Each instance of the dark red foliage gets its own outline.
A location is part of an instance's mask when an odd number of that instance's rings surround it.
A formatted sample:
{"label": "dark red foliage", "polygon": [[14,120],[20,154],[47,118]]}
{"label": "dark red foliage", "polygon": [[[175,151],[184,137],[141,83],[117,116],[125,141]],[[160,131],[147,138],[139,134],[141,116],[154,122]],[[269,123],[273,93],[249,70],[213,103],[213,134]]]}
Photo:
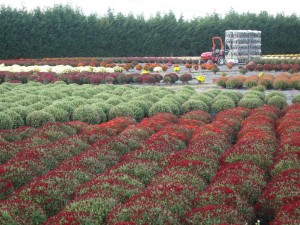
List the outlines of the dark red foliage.
{"label": "dark red foliage", "polygon": [[210,123],[212,121],[212,117],[211,116],[208,112],[200,110],[194,110],[189,112],[188,112],[181,116],[180,119],[188,119],[200,121],[204,123]]}
{"label": "dark red foliage", "polygon": [[203,162],[215,168],[219,167],[218,166],[218,161],[219,155],[215,152],[204,148],[200,148],[196,150],[194,149],[187,149],[182,151],[174,152],[170,154],[164,158],[159,162],[162,167],[168,166],[176,162],[183,160],[194,160]]}
{"label": "dark red foliage", "polygon": [[231,206],[225,205],[210,205],[194,209],[186,213],[184,220],[184,224],[194,224],[205,225],[208,220],[213,220],[214,224],[226,223],[233,224],[235,223],[240,224],[247,224],[247,220],[238,212],[238,210]]}
{"label": "dark red foliage", "polygon": [[254,220],[254,210],[252,206],[244,199],[242,198],[235,192],[230,188],[226,187],[217,187],[215,188],[211,188],[204,191],[198,193],[196,197],[193,201],[194,208],[199,208],[204,207],[210,205],[226,205],[231,206],[238,210],[239,211],[241,215],[243,215],[245,219],[247,219],[248,223],[252,224]]}
{"label": "dark red foliage", "polygon": [[239,176],[246,177],[262,184],[265,184],[266,176],[264,170],[260,167],[251,162],[247,161],[243,161],[239,162],[231,163],[227,165],[223,165],[218,169],[218,173],[213,177],[212,182],[217,181],[217,180],[222,178],[223,177],[234,175],[235,176]]}
{"label": "dark red foliage", "polygon": [[296,202],[282,206],[279,211],[277,211],[275,218],[271,221],[270,225],[292,224],[299,224],[300,222],[300,201],[296,201]]}
{"label": "dark red foliage", "polygon": [[247,200],[250,204],[254,204],[257,200],[258,196],[260,195],[262,191],[264,186],[260,183],[249,178],[244,176],[228,175],[215,180],[209,185],[209,188],[224,187],[228,187],[232,189],[243,198]]}
{"label": "dark red foliage", "polygon": [[45,225],[52,225],[56,224],[63,225],[72,225],[91,224],[96,224],[99,222],[96,220],[92,219],[91,215],[87,212],[64,212],[62,211],[60,212],[54,216],[49,218],[44,224]]}
{"label": "dark red foliage", "polygon": [[185,172],[185,171],[193,173],[201,176],[209,181],[212,178],[216,171],[216,168],[214,168],[211,166],[198,160],[188,160],[184,159],[173,163],[166,167],[164,169],[172,171],[181,171]]}

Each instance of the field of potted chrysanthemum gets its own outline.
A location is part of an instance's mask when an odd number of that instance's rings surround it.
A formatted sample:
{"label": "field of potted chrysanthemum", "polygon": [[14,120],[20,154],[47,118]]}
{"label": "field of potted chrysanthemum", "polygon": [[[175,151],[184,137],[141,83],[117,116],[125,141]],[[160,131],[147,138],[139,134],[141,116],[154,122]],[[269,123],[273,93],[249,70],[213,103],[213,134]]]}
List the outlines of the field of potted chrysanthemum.
{"label": "field of potted chrysanthemum", "polygon": [[[196,59],[172,58],[158,58],[117,58],[113,59],[81,58],[4,61],[0,69],[0,224],[66,224],[162,224],[258,224],[262,225],[299,224],[300,220],[300,119],[300,95],[286,96],[281,89],[299,89],[299,78],[296,73],[271,75],[257,70],[259,74],[248,76],[220,75],[217,84],[227,89],[214,88],[200,91],[190,84],[173,88],[163,85],[152,85],[159,82],[164,83],[188,82],[194,79],[201,84],[205,83],[207,76],[202,73],[218,66],[210,64],[199,65]],[[237,87],[243,88],[244,92],[232,90]],[[237,66],[229,65],[229,72]]]}

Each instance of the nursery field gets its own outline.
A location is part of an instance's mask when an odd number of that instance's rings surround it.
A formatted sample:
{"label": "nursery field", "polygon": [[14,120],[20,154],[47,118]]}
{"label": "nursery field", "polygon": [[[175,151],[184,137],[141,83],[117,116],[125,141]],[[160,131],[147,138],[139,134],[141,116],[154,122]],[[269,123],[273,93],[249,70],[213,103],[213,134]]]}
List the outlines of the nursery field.
{"label": "nursery field", "polygon": [[299,97],[293,96],[293,104],[288,104],[286,96],[279,91],[267,92],[260,88],[242,91],[212,89],[199,92],[190,85],[185,85],[175,89],[159,86],[70,84],[60,81],[52,83],[30,82],[23,84],[4,82],[0,86],[0,224],[171,224],[299,224],[300,197],[300,165],[299,161],[300,119],[300,110]]}
{"label": "nursery field", "polygon": [[115,224],[122,225],[147,224],[151,225],[180,224],[199,224],[208,225],[218,224],[265,225],[300,224],[300,61],[294,57],[288,58],[277,57],[241,65],[228,64],[221,67],[211,63],[198,64],[199,59],[179,58],[69,58],[1,60],[0,69],[0,224],[22,225],[35,224],[51,225],[56,224]]}

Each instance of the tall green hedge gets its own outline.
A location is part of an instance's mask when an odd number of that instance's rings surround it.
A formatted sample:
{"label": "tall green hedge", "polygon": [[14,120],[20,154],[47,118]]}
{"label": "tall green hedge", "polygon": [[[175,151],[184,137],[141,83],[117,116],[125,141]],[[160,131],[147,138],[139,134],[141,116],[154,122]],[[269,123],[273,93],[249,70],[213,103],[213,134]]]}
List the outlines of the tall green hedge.
{"label": "tall green hedge", "polygon": [[0,59],[15,58],[73,57],[82,57],[93,56],[97,57],[126,56],[167,56],[198,55],[202,52],[211,50],[211,36],[220,36],[224,39],[225,31],[230,29],[257,30],[262,31],[262,50],[263,54],[284,53],[298,53],[300,49],[300,42],[295,38],[300,36],[300,18],[296,15],[288,15],[278,14],[274,16],[264,12],[258,14],[250,13],[244,13],[240,14],[234,11],[228,12],[224,17],[215,13],[195,18],[189,21],[177,17],[171,12],[157,15],[146,20],[143,15],[138,16],[118,14],[108,11],[103,17],[96,14],[86,15],[79,9],[66,5],[57,5],[43,10],[37,8],[31,11],[25,9],[14,9],[10,7],[0,6]]}

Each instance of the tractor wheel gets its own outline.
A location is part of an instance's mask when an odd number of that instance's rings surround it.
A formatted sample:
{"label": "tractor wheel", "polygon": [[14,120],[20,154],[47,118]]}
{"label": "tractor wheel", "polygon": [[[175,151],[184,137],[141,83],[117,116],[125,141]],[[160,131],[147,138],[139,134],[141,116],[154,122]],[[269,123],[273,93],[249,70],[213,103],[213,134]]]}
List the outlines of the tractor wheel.
{"label": "tractor wheel", "polygon": [[218,57],[217,64],[221,66],[225,64],[225,61],[223,57],[221,56],[222,57]]}

